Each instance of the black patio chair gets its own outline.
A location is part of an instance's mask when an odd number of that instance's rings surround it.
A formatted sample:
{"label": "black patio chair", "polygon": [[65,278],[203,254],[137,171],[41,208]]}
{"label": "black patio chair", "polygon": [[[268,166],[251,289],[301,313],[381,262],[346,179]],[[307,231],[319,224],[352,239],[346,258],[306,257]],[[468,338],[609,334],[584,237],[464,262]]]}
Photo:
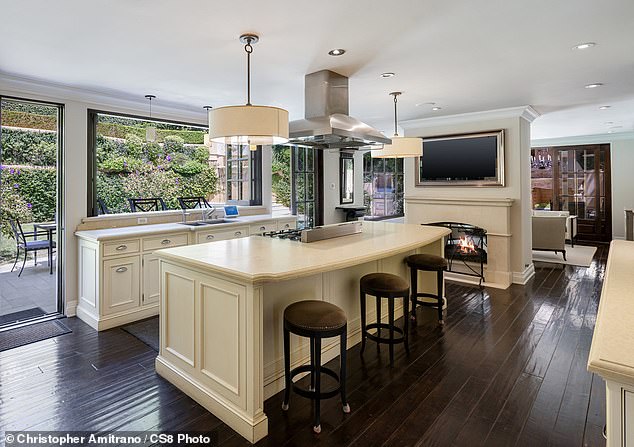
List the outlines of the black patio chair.
{"label": "black patio chair", "polygon": [[[56,246],[55,242],[48,239],[37,239],[38,236],[46,236],[47,232],[40,232],[34,231],[28,232],[24,232],[20,223],[19,220],[9,219],[9,222],[13,232],[16,243],[16,257],[11,272],[15,269],[20,255],[21,249],[24,253],[24,259],[18,277],[20,277],[24,269],[27,258],[28,252],[34,252],[34,262],[37,263],[37,251],[46,249],[48,253],[48,265],[52,265],[52,258],[53,250]],[[35,240],[26,240],[29,238],[33,238]]]}
{"label": "black patio chair", "polygon": [[110,214],[110,211],[103,200],[99,198],[97,198],[98,211],[99,215]]}
{"label": "black patio chair", "polygon": [[132,212],[145,212],[167,210],[167,207],[163,199],[159,197],[160,198],[128,198],[130,208]]}
{"label": "black patio chair", "polygon": [[178,197],[177,199],[182,210],[193,209],[199,209],[210,208],[212,207],[203,196],[193,196],[191,197]]}

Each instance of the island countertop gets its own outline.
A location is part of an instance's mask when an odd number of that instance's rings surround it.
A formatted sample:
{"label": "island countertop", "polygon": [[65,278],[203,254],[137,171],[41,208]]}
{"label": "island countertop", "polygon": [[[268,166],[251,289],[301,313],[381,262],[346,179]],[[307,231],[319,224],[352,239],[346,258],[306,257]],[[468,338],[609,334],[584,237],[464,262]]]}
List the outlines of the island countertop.
{"label": "island countertop", "polygon": [[156,252],[160,258],[167,261],[172,260],[212,272],[218,273],[249,282],[260,282],[281,281],[368,262],[411,250],[438,240],[450,233],[446,228],[408,224],[363,221],[363,233],[309,243],[260,236],[166,249]]}
{"label": "island countertop", "polygon": [[630,241],[616,240],[611,243],[606,270],[588,364],[588,370],[596,373],[607,379],[634,385],[634,242]]}

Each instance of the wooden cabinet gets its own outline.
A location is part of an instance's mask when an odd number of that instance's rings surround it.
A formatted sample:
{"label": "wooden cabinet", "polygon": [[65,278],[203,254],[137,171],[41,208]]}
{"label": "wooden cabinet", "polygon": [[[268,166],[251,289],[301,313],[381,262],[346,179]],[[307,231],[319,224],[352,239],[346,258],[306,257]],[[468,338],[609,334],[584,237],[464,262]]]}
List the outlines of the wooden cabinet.
{"label": "wooden cabinet", "polygon": [[79,238],[79,276],[78,280],[79,296],[76,315],[97,330],[103,330],[146,318],[158,314],[160,302],[160,281],[159,264],[156,254],[157,250],[187,245],[191,243],[203,243],[247,237],[251,234],[296,227],[295,218],[267,219],[253,224],[241,222],[217,227],[208,226],[196,231],[187,231],[137,237],[125,237],[103,241],[83,237]]}
{"label": "wooden cabinet", "polygon": [[107,315],[136,308],[140,305],[140,259],[139,255],[125,257],[106,260],[103,263],[103,275],[104,279],[103,290],[103,313]]}

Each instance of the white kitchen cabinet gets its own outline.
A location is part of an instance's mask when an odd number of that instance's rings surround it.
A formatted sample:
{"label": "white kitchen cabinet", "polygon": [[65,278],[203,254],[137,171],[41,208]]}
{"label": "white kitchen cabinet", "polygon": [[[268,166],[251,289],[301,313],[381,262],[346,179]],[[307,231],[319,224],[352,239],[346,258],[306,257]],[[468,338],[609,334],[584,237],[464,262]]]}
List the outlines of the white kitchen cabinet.
{"label": "white kitchen cabinet", "polygon": [[225,227],[209,230],[201,231],[197,232],[196,239],[196,243],[202,243],[213,242],[223,240],[228,240],[237,238],[246,237],[250,235],[249,227],[245,226],[238,227],[233,227],[229,229]]}
{"label": "white kitchen cabinet", "polygon": [[251,234],[251,226],[258,233],[262,226],[267,231],[295,227],[295,218],[271,218],[252,221],[235,221],[228,225],[202,227],[177,231],[158,232],[152,231],[151,226],[140,227],[138,232],[131,232],[129,227],[108,230],[110,233],[105,241],[100,239],[103,230],[78,232],[79,242],[78,254],[79,267],[77,316],[97,330],[103,330],[157,315],[159,311],[160,299],[160,287],[159,264],[155,254],[157,250],[199,243],[203,243],[247,237]]}
{"label": "white kitchen cabinet", "polygon": [[261,234],[265,232],[269,232],[278,230],[277,222],[273,221],[271,222],[262,222],[251,225],[249,230],[251,235],[252,234]]}
{"label": "white kitchen cabinet", "polygon": [[103,313],[107,315],[132,309],[139,307],[140,303],[140,257],[137,255],[105,260],[103,263],[104,282],[103,287]]}

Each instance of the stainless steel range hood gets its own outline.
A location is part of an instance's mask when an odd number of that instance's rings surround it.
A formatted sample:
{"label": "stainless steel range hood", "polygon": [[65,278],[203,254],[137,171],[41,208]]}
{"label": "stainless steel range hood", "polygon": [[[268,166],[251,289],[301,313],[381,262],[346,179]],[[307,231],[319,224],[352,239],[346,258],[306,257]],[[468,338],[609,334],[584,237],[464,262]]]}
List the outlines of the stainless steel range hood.
{"label": "stainless steel range hood", "polygon": [[305,119],[289,122],[289,145],[296,145],[314,147],[318,149],[348,149],[369,148],[374,145],[378,150],[383,144],[390,144],[391,140],[372,127],[348,115],[348,78],[344,76],[328,70],[322,70],[305,76]]}

